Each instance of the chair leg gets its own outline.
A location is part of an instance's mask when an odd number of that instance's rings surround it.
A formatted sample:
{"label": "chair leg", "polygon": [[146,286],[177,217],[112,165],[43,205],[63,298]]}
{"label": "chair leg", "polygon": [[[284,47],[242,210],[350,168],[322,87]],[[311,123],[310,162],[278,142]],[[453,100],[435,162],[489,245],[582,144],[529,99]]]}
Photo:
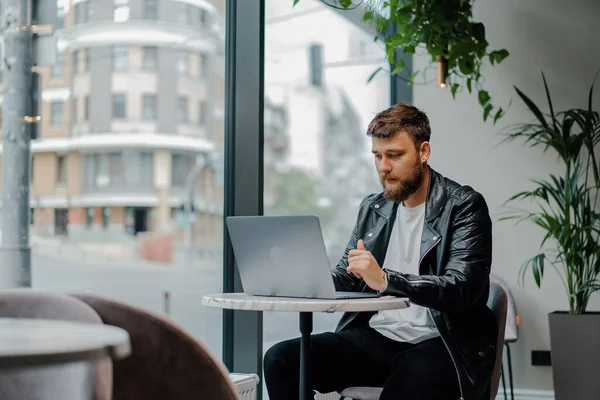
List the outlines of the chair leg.
{"label": "chair leg", "polygon": [[508,343],[505,344],[507,351],[507,357],[509,373],[509,379],[511,391],[511,400],[514,400],[514,387],[512,369],[512,363],[511,356],[510,347]]}
{"label": "chair leg", "polygon": [[507,400],[508,400],[507,395],[507,389],[505,379],[504,367],[504,363],[502,361],[501,366],[501,374],[502,384],[504,391],[504,399]]}

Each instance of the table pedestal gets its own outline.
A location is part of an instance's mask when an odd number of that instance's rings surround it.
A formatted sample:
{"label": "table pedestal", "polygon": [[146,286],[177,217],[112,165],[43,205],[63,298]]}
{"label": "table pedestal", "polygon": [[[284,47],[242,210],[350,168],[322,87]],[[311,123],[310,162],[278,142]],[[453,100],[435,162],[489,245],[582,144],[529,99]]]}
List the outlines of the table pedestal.
{"label": "table pedestal", "polygon": [[313,400],[314,398],[312,382],[312,362],[311,339],[311,335],[313,328],[313,316],[312,312],[300,312],[300,329],[301,335],[300,358],[300,400]]}

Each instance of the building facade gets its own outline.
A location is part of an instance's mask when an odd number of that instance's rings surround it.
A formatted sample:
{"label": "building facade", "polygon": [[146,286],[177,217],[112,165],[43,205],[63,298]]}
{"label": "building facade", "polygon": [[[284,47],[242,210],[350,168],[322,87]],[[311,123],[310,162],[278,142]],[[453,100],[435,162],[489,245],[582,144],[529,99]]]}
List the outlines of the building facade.
{"label": "building facade", "polygon": [[172,231],[177,222],[177,210],[183,207],[185,199],[193,198],[195,238],[220,242],[223,195],[222,169],[224,88],[224,8],[224,3],[203,0],[59,0],[59,21],[56,32],[58,49],[55,66],[40,67],[42,92],[40,136],[32,142],[32,174],[31,197],[33,231],[38,234],[79,236],[89,234],[130,235],[146,231]]}

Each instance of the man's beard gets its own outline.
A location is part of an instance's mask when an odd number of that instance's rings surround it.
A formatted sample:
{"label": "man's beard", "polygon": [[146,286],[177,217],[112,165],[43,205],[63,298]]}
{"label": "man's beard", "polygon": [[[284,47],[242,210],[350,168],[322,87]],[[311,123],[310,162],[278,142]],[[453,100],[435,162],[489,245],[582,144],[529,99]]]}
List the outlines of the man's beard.
{"label": "man's beard", "polygon": [[409,196],[415,193],[420,187],[424,179],[424,169],[422,164],[417,161],[413,174],[407,179],[403,181],[399,180],[392,184],[386,184],[386,179],[399,179],[388,175],[380,176],[380,180],[383,187],[383,194],[386,199],[396,202],[403,202],[407,200]]}

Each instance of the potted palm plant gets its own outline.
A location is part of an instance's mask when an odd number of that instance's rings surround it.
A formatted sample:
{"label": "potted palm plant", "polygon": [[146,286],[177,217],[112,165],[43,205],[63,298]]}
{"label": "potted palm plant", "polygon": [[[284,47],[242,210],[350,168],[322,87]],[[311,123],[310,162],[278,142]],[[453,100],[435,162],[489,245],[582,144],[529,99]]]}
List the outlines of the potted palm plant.
{"label": "potted palm plant", "polygon": [[520,271],[522,281],[531,272],[537,286],[541,286],[546,266],[551,266],[557,273],[563,283],[568,302],[568,311],[556,311],[549,314],[551,349],[555,395],[556,400],[576,399],[580,400],[597,399],[600,392],[600,380],[597,376],[600,366],[600,313],[587,311],[590,298],[600,287],[600,219],[598,199],[600,190],[600,173],[596,151],[600,142],[600,115],[592,109],[593,84],[590,89],[586,108],[575,108],[555,113],[545,77],[542,74],[548,105],[548,112],[544,112],[527,96],[516,87],[517,94],[533,115],[534,122],[512,125],[506,133],[506,140],[521,140],[530,146],[557,153],[563,165],[562,175],[551,174],[545,178],[533,180],[534,187],[511,197],[507,203],[529,200],[532,204],[529,210],[512,208],[504,219],[532,222],[541,228],[545,233],[540,245],[540,251],[525,262]]}

